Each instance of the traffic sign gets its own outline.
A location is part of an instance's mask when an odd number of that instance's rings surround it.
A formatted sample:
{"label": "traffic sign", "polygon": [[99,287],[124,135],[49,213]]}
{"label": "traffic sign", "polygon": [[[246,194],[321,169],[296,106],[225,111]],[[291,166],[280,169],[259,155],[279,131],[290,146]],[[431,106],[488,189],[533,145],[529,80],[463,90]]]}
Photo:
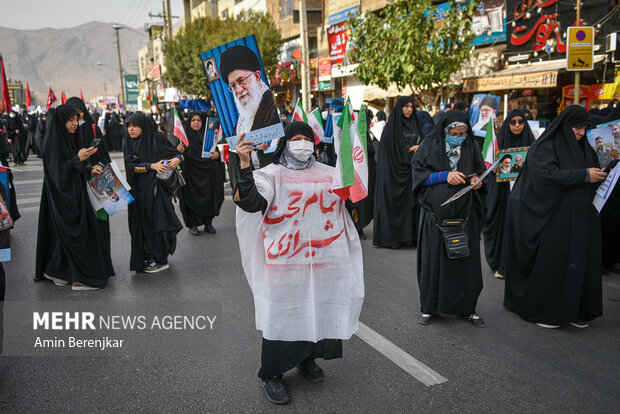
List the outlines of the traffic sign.
{"label": "traffic sign", "polygon": [[574,26],[576,27],[569,27],[567,33],[567,71],[580,71],[593,70],[594,34],[594,27]]}

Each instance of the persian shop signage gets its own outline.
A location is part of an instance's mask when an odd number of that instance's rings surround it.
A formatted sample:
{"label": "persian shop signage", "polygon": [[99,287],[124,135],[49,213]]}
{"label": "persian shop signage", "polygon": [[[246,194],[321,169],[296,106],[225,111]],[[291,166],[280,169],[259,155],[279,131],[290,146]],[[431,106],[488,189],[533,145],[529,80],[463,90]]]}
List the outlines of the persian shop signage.
{"label": "persian shop signage", "polygon": [[[576,15],[574,3],[557,0],[506,0],[507,14],[507,21],[514,20],[515,27],[507,23],[507,54],[511,55],[520,54],[530,55],[525,60],[536,61],[540,58],[545,60],[554,59],[564,59],[567,48],[565,34],[568,27],[575,25]],[[609,12],[609,0],[590,0],[582,3],[582,26],[597,22]],[[597,38],[597,43],[601,43],[605,39],[600,34]]]}
{"label": "persian shop signage", "polygon": [[503,90],[529,88],[529,89],[544,88],[551,88],[557,86],[557,71],[550,71],[522,74],[509,75],[469,79],[464,79],[463,92],[469,92]]}

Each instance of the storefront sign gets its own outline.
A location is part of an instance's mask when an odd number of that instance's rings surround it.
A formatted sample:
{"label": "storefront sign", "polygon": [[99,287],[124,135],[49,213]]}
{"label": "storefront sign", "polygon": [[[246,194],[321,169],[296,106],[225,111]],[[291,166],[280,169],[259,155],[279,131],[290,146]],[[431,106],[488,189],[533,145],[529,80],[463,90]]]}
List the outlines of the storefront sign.
{"label": "storefront sign", "polygon": [[328,81],[319,81],[319,90],[321,91],[332,90],[335,88],[334,81],[332,80]]}
{"label": "storefront sign", "polygon": [[334,25],[347,20],[352,16],[357,15],[360,10],[360,0],[329,0],[329,25]]}
{"label": "storefront sign", "polygon": [[478,92],[499,90],[518,89],[526,88],[530,89],[543,88],[552,88],[557,86],[557,71],[547,71],[525,74],[520,74],[472,79],[464,79],[463,92]]}
{"label": "storefront sign", "polygon": [[350,29],[348,26],[347,22],[343,22],[329,27],[327,32],[330,51],[331,65],[337,65],[345,63],[348,42],[350,38]]}
{"label": "storefront sign", "polygon": [[314,58],[310,59],[309,71],[310,85],[310,90],[313,91],[317,91],[319,90],[318,77],[318,58]]}
{"label": "storefront sign", "polygon": [[593,69],[594,39],[594,27],[569,27],[567,31],[568,46],[567,53],[567,71],[584,71]]}
{"label": "storefront sign", "polygon": [[[530,60],[543,60],[563,59],[567,50],[567,42],[563,35],[564,29],[575,24],[576,12],[574,3],[557,0],[506,0],[507,19],[514,22],[506,26],[507,30],[507,55],[524,54],[530,53]],[[587,24],[592,24],[601,20],[609,11],[609,0],[590,0],[582,3],[581,18]],[[604,43],[604,36],[600,36],[594,41],[600,44]]]}
{"label": "storefront sign", "polygon": [[327,81],[331,80],[331,60],[330,56],[322,56],[318,58],[318,71],[319,81]]}
{"label": "storefront sign", "polygon": [[[506,9],[503,1],[493,0],[471,0],[469,1],[478,1],[472,21],[471,30],[477,35],[472,42],[473,45],[478,46],[486,44],[506,41]],[[427,14],[432,12],[434,21],[436,26],[441,24],[446,17],[447,10],[451,7],[449,3],[443,3],[428,11]],[[464,2],[457,7],[467,7]]]}

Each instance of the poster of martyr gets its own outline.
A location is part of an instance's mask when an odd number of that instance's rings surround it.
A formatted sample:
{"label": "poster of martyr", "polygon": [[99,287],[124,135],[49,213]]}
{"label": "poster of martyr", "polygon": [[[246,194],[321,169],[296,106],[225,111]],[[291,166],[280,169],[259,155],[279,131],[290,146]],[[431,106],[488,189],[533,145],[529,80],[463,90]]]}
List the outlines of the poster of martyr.
{"label": "poster of martyr", "polygon": [[266,75],[255,36],[252,35],[224,44],[204,52],[200,55],[203,65],[204,72],[217,109],[223,133],[231,149],[234,150],[240,134],[245,133],[245,140],[251,140],[256,145],[280,138],[284,136],[284,131]]}

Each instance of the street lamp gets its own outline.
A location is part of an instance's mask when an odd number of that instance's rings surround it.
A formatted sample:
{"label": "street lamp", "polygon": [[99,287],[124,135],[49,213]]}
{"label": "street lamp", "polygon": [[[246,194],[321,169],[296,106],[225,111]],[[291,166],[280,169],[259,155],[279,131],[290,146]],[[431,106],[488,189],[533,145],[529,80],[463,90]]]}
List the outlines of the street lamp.
{"label": "street lamp", "polygon": [[118,57],[119,67],[119,72],[121,92],[120,100],[125,110],[126,108],[125,101],[125,97],[123,77],[122,64],[120,48],[119,34],[119,30],[123,29],[125,26],[119,24],[115,24],[112,26],[115,31]]}

